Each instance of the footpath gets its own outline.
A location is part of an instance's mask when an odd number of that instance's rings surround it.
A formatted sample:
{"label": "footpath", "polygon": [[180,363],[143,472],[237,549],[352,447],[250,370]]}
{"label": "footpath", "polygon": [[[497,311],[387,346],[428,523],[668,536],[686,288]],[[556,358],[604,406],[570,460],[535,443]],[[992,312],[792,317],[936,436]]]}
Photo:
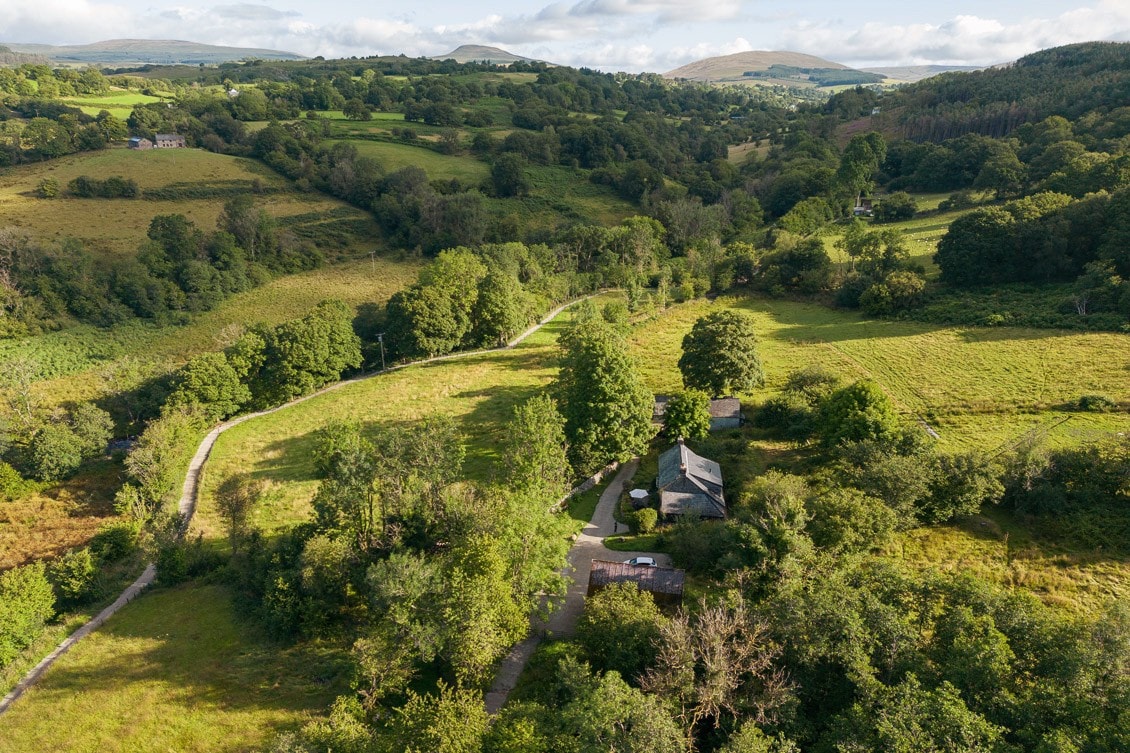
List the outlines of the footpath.
{"label": "footpath", "polygon": [[592,560],[627,560],[637,556],[652,556],[660,566],[670,566],[670,558],[667,554],[611,550],[605,547],[603,539],[615,534],[618,526],[612,514],[626,484],[634,475],[638,464],[633,460],[623,466],[603,491],[592,517],[578,536],[568,554],[568,565],[562,573],[572,580],[565,596],[553,598],[553,609],[547,621],[534,620],[529,637],[515,646],[503,661],[485,700],[488,713],[496,714],[506,702],[524,668],[543,638],[550,636],[557,638],[571,636],[583,611]]}
{"label": "footpath", "polygon": [[[397,370],[425,364],[471,357],[514,348],[554,319],[570,306],[592,297],[591,295],[565,303],[551,311],[536,324],[505,345],[499,348],[455,353],[401,364],[355,378],[337,382],[312,393],[271,409],[243,415],[216,426],[203,439],[191,461],[184,481],[178,507],[186,529],[195,511],[198,497],[198,484],[201,473],[216,441],[222,433],[244,422],[289,408],[329,392]],[[36,683],[56,661],[78,642],[95,630],[154,582],[157,568],[150,563],[138,578],[110,605],[67,637],[48,655],[29,671],[11,691],[0,700],[0,714],[4,713],[26,690]]]}

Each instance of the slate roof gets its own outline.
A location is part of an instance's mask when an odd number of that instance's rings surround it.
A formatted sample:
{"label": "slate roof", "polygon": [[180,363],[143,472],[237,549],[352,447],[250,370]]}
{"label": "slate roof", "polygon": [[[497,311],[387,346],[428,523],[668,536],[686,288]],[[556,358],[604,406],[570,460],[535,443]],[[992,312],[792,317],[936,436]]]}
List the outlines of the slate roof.
{"label": "slate roof", "polygon": [[697,455],[680,439],[676,445],[662,454],[659,459],[659,469],[656,486],[660,493],[660,513],[666,515],[695,515],[699,517],[721,518],[726,516],[722,477],[720,467],[716,462]]}
{"label": "slate roof", "polygon": [[[739,399],[734,397],[711,399],[709,406],[709,413],[711,421],[711,430],[713,431],[725,428],[738,428],[741,423],[741,404]],[[655,395],[653,411],[653,423],[663,424],[667,406],[671,398],[667,395]]]}
{"label": "slate roof", "polygon": [[739,399],[734,397],[713,399],[710,401],[709,412],[712,419],[740,419],[740,412],[741,404]]}

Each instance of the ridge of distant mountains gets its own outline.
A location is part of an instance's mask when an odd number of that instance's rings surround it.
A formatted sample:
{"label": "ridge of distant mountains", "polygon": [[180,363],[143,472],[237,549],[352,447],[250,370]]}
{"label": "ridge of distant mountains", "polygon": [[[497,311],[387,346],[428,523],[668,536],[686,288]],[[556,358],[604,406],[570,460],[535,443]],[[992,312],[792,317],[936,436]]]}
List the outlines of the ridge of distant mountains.
{"label": "ridge of distant mountains", "polygon": [[[825,87],[868,83],[914,82],[949,71],[974,71],[978,67],[931,65],[854,68],[812,55],[789,51],[748,51],[694,61],[663,74],[667,78],[716,83],[735,83]],[[212,45],[180,40],[115,39],[80,45],[61,45],[0,43],[0,65],[17,65],[25,63],[90,64],[128,64],[188,65],[224,63],[246,59],[277,60],[302,60],[304,56],[279,50]],[[516,62],[546,62],[516,54],[494,46],[465,44],[446,54],[430,56],[432,60],[454,60],[460,63],[483,62],[506,66]]]}
{"label": "ridge of distant mountains", "polygon": [[497,47],[467,44],[460,46],[451,52],[443,55],[430,56],[429,59],[441,61],[450,59],[460,63],[488,63],[498,65],[506,65],[516,62],[545,62],[517,55]]}
{"label": "ridge of distant mountains", "polygon": [[948,72],[970,72],[984,69],[984,66],[934,65],[871,67],[859,69],[865,72],[874,73],[881,75],[888,79],[900,82],[911,83]]}
{"label": "ridge of distant mountains", "polygon": [[250,58],[266,60],[302,60],[304,56],[277,50],[212,45],[180,40],[115,39],[80,45],[59,45],[0,43],[14,53],[34,56],[60,63],[147,64],[216,64]]}
{"label": "ridge of distant mountains", "polygon": [[713,83],[774,84],[824,87],[842,85],[916,81],[951,70],[978,70],[971,66],[904,66],[857,69],[812,55],[789,51],[748,51],[727,55],[707,58],[690,63],[662,74],[667,78]]}

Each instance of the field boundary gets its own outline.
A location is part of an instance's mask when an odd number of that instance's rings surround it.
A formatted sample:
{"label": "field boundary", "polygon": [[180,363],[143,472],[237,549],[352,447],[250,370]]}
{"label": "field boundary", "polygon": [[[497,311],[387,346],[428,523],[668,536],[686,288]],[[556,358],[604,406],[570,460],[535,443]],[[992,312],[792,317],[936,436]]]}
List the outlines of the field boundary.
{"label": "field boundary", "polygon": [[[182,532],[186,530],[196,510],[200,476],[216,441],[224,432],[247,421],[286,409],[327,393],[391,372],[415,366],[481,355],[513,349],[553,320],[565,310],[582,301],[610,291],[602,290],[572,300],[560,305],[504,346],[442,355],[400,364],[337,382],[273,408],[243,415],[217,425],[202,440],[189,464],[178,503],[178,512],[182,517]],[[154,582],[157,568],[151,562],[143,572],[114,602],[72,633],[22,678],[11,691],[0,700],[0,716],[43,676],[52,665],[78,642],[93,632]]]}

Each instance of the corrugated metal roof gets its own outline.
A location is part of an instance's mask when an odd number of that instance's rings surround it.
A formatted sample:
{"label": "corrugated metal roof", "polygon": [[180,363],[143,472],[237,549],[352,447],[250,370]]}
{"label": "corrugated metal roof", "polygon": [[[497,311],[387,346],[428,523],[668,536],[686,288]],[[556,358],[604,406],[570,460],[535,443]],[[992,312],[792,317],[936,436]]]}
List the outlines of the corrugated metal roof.
{"label": "corrugated metal roof", "polygon": [[686,573],[679,569],[638,565],[631,565],[626,563],[598,560],[593,560],[590,572],[589,585],[599,587],[624,582],[635,582],[640,590],[663,594],[682,595]]}

